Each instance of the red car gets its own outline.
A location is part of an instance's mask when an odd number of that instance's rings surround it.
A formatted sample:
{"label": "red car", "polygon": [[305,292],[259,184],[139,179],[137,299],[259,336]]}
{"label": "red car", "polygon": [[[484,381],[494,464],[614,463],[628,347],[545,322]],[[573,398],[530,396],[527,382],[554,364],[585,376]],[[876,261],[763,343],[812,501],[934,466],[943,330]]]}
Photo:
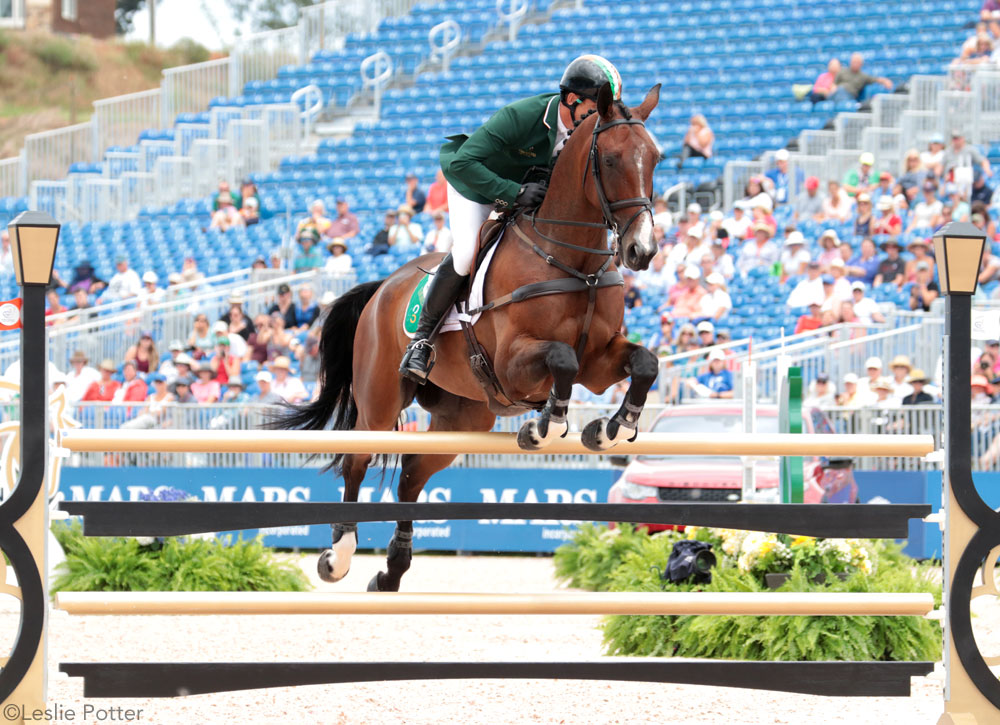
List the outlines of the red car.
{"label": "red car", "polygon": [[[743,463],[739,456],[656,456],[642,455],[628,462],[621,476],[609,491],[608,501],[613,503],[660,502],[739,502],[742,498]],[[685,405],[665,409],[654,422],[651,431],[663,433],[680,432],[722,437],[742,431],[742,407],[731,403],[720,405]],[[836,502],[853,502],[857,500],[857,488],[851,470],[851,462],[806,457],[803,462],[805,503]],[[755,462],[755,493],[753,501],[780,503],[778,459],[762,459]],[[804,433],[833,433],[832,427],[822,411],[814,408],[803,413]],[[757,406],[757,433],[778,433],[778,412],[776,406]],[[671,525],[641,524],[652,531],[675,528]],[[615,462],[626,464],[622,457]]]}

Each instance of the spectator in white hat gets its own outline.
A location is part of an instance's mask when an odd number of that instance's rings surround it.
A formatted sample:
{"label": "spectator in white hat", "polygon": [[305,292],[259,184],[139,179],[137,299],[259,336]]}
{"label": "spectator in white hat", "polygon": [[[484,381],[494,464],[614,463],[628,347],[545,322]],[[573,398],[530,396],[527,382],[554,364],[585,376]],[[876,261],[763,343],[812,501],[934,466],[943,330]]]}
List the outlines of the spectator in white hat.
{"label": "spectator in white hat", "polygon": [[862,281],[857,281],[851,284],[853,309],[855,314],[860,322],[867,325],[884,322],[885,318],[879,310],[878,305],[873,299],[865,296],[866,286]]}
{"label": "spectator in white hat", "polygon": [[830,274],[834,281],[833,293],[836,300],[841,302],[847,300],[849,302],[852,298],[851,283],[846,277],[846,266],[842,258],[837,258],[832,261],[830,265]]}
{"label": "spectator in white hat", "polygon": [[796,191],[802,187],[805,175],[801,169],[796,169],[794,179],[789,173],[789,153],[787,149],[781,148],[775,154],[775,167],[765,173],[772,185],[772,192],[776,206],[789,202]]}
{"label": "spectator in white hat", "polygon": [[786,235],[784,246],[780,259],[784,276],[797,276],[804,273],[811,258],[809,253],[805,246],[805,239],[801,232],[794,230]]}
{"label": "spectator in white hat", "polygon": [[172,384],[179,375],[176,363],[179,357],[184,354],[184,345],[180,340],[174,339],[169,344],[169,355],[160,364],[157,371],[164,376],[168,386]]}
{"label": "spectator in white hat", "polygon": [[710,247],[703,241],[704,227],[700,224],[689,225],[684,239],[674,246],[667,257],[666,264],[669,274],[679,279],[685,267],[699,264],[702,257],[706,252],[710,252]]}
{"label": "spectator in white hat", "polygon": [[798,282],[787,299],[786,305],[791,308],[799,308],[806,307],[813,301],[823,296],[822,271],[818,261],[810,261],[806,268],[806,278]]}
{"label": "spectator in white hat", "polygon": [[708,293],[699,283],[701,275],[699,269],[693,265],[688,265],[684,271],[683,278],[672,291],[668,300],[673,307],[673,318],[697,318],[701,311],[701,298]]}
{"label": "spectator in white hat", "polygon": [[749,234],[753,223],[750,215],[746,213],[746,202],[743,200],[738,200],[733,204],[732,216],[724,219],[721,226],[727,230],[730,239],[736,244],[746,238]]}
{"label": "spectator in white hat", "polygon": [[867,389],[867,385],[863,388],[859,383],[859,379],[857,375],[853,373],[848,373],[843,377],[844,390],[841,394],[837,396],[837,404],[842,407],[855,408],[865,407],[874,402],[875,398]]}
{"label": "spectator in white hat", "polygon": [[890,195],[882,195],[877,202],[877,209],[880,215],[872,221],[871,235],[883,235],[898,236],[902,231],[902,220],[895,212],[895,205],[893,199]]}
{"label": "spectator in white hat", "polygon": [[707,293],[700,299],[700,311],[702,316],[709,317],[717,320],[723,318],[732,308],[732,300],[726,289],[726,282],[723,276],[718,272],[712,272],[705,278]]}
{"label": "spectator in white hat", "polygon": [[874,393],[874,383],[882,376],[884,367],[882,360],[876,356],[871,356],[865,362],[866,378],[860,379],[858,384],[859,389]]}
{"label": "spectator in white hat", "polygon": [[692,202],[687,205],[686,214],[689,224],[693,226],[700,223],[700,217],[703,211],[701,206],[696,202]]}
{"label": "spectator in white hat", "polygon": [[[336,237],[331,240],[327,246],[331,256],[327,258],[324,268],[324,272],[329,275],[340,276],[351,274],[353,264],[351,255],[347,253],[348,248],[345,240],[341,237]],[[448,238],[447,243],[450,250],[450,231],[445,228]],[[443,238],[439,235],[434,238],[444,242]],[[438,211],[438,215],[444,216]],[[432,247],[429,251],[434,251]]]}
{"label": "spectator in white hat", "polygon": [[259,389],[258,395],[254,398],[254,402],[263,404],[278,405],[284,403],[284,399],[272,390],[273,376],[269,371],[263,370],[256,374],[255,379]]}
{"label": "spectator in white hat", "polygon": [[94,368],[89,365],[88,355],[82,350],[78,349],[70,357],[70,370],[66,375],[66,398],[69,403],[75,403],[81,400],[91,384],[100,380],[100,373]]}
{"label": "spectator in white hat", "polygon": [[291,360],[285,356],[278,356],[271,364],[271,372],[274,377],[274,381],[271,387],[273,391],[288,403],[296,404],[306,400],[308,394],[301,380],[297,377],[291,374]]}
{"label": "spectator in white hat", "polygon": [[696,329],[699,345],[702,347],[710,347],[715,344],[715,328],[712,322],[705,320],[697,324]]}
{"label": "spectator in white hat", "polygon": [[695,381],[685,380],[698,397],[717,399],[731,399],[733,395],[733,381],[731,371],[725,368],[725,354],[719,350],[713,350],[708,357],[709,370],[698,376]]}
{"label": "spectator in white hat", "polygon": [[247,348],[246,340],[240,334],[230,334],[229,326],[224,320],[220,320],[213,324],[213,348],[212,352],[214,353],[219,340],[223,338],[228,338],[230,355],[239,359],[243,359],[246,354]]}
{"label": "spectator in white hat", "polygon": [[740,249],[739,255],[736,263],[737,269],[742,277],[746,277],[753,268],[760,267],[771,267],[779,258],[778,248],[771,240],[773,232],[772,227],[765,222],[760,221],[754,224],[754,238],[744,243]]}
{"label": "spectator in white hat", "polygon": [[142,276],[142,289],[138,291],[137,296],[139,306],[143,307],[157,304],[163,301],[165,296],[165,291],[157,287],[158,281],[158,276],[153,270],[148,270]]}

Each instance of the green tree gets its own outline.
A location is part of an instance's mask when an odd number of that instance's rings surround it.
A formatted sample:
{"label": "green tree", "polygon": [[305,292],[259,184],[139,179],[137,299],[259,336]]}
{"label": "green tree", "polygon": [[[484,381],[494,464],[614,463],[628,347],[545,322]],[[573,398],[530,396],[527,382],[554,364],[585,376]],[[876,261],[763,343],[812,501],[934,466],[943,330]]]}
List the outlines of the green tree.
{"label": "green tree", "polygon": [[227,0],[228,5],[234,17],[239,20],[250,17],[254,30],[267,30],[288,27],[295,24],[298,19],[298,8],[314,5],[314,0]]}
{"label": "green tree", "polygon": [[117,27],[118,34],[124,35],[132,30],[134,15],[145,6],[147,0],[116,0],[115,18]]}

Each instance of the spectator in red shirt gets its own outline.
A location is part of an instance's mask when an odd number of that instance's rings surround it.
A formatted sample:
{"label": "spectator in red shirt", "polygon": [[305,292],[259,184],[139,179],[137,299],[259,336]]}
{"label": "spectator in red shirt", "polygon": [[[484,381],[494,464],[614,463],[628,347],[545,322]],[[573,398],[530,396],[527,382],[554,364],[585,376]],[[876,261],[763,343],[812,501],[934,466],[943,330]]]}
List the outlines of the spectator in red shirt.
{"label": "spectator in red shirt", "polygon": [[879,198],[878,203],[878,209],[881,216],[871,221],[871,233],[873,236],[884,235],[896,236],[902,233],[902,220],[895,212],[893,198],[887,194]]}
{"label": "spectator in red shirt", "polygon": [[135,360],[126,360],[122,368],[122,373],[124,380],[123,384],[116,390],[112,399],[115,402],[145,402],[148,392],[148,387],[145,381],[138,376],[137,364]]}
{"label": "spectator in red shirt", "polygon": [[215,375],[215,379],[220,385],[226,385],[231,379],[239,381],[241,374],[241,359],[230,352],[230,341],[228,335],[216,339],[216,353],[208,363]]}
{"label": "spectator in red shirt", "polygon": [[684,318],[689,319],[701,316],[701,299],[707,292],[700,284],[700,269],[690,264],[684,272],[682,281],[675,287],[676,294],[672,295],[673,313],[674,318]]}
{"label": "spectator in red shirt", "polygon": [[[46,318],[59,313],[67,312],[69,308],[62,304],[58,291],[54,289],[49,289],[46,294],[48,305],[45,315]],[[47,320],[45,325],[50,326],[60,324],[61,321]]]}
{"label": "spectator in red shirt", "polygon": [[121,384],[111,378],[112,374],[117,370],[112,360],[108,359],[104,359],[99,365],[99,369],[101,377],[100,380],[93,382],[87,389],[82,398],[83,401],[111,401]]}
{"label": "spectator in red shirt", "polygon": [[448,213],[447,184],[443,172],[439,169],[434,183],[429,187],[424,211],[432,215],[437,212]]}
{"label": "spectator in red shirt", "polygon": [[813,300],[809,305],[809,310],[808,314],[802,315],[797,322],[794,332],[794,334],[798,334],[807,331],[818,329],[823,326],[821,315],[821,303],[817,300]]}

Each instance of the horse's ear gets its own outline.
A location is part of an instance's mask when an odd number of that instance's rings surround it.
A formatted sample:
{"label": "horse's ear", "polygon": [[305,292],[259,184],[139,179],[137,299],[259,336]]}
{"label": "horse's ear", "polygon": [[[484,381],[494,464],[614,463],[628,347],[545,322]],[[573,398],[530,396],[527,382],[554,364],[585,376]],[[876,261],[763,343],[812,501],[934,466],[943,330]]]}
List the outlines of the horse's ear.
{"label": "horse's ear", "polygon": [[648,92],[644,100],[637,108],[633,109],[633,113],[638,116],[645,122],[651,113],[658,104],[661,86],[661,84],[655,84]]}
{"label": "horse's ear", "polygon": [[611,84],[606,82],[599,88],[596,101],[597,105],[597,110],[602,121],[610,121],[613,111],[613,103],[614,99]]}

